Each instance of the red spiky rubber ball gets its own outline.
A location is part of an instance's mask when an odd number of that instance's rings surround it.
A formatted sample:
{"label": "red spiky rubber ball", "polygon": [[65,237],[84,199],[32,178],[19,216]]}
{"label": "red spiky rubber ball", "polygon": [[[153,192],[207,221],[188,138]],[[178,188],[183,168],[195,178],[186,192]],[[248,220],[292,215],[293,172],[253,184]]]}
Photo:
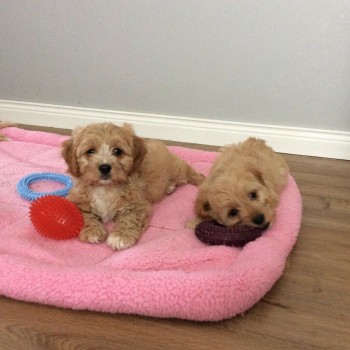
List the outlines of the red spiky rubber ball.
{"label": "red spiky rubber ball", "polygon": [[49,195],[40,198],[32,202],[30,209],[30,219],[33,225],[39,233],[46,237],[59,240],[70,239],[78,236],[83,226],[83,217],[78,207],[74,203],[63,197]]}

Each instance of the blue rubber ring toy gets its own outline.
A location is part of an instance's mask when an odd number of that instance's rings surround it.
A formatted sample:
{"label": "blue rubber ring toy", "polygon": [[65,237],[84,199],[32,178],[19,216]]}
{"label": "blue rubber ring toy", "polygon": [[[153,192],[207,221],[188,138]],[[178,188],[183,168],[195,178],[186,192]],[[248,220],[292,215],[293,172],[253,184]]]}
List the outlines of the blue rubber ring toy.
{"label": "blue rubber ring toy", "polygon": [[[66,197],[73,185],[73,182],[70,176],[61,174],[51,173],[35,173],[26,176],[20,180],[17,184],[17,190],[21,197],[27,200],[32,201],[44,196],[51,195]],[[66,186],[61,189],[55,191],[47,192],[39,192],[33,191],[29,188],[31,184],[35,183],[41,181],[47,181],[58,182]]]}

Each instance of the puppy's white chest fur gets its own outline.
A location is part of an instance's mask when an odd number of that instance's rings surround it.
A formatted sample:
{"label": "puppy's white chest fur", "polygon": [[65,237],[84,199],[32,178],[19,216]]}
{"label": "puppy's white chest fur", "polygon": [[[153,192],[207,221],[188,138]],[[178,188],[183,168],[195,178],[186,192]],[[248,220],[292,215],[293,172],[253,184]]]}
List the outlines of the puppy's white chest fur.
{"label": "puppy's white chest fur", "polygon": [[118,202],[119,197],[120,199],[121,190],[120,188],[111,186],[98,186],[93,188],[92,192],[91,201],[91,206],[94,213],[100,217],[103,223],[106,223],[114,218],[117,212]]}

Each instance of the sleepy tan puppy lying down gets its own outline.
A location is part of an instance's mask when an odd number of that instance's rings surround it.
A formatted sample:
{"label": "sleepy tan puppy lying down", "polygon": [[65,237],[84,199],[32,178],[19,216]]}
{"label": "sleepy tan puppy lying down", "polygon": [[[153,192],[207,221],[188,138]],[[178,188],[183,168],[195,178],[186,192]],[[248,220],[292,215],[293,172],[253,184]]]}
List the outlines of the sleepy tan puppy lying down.
{"label": "sleepy tan puppy lying down", "polygon": [[267,228],[275,222],[275,214],[279,201],[279,195],[287,184],[289,171],[289,167],[283,157],[275,152],[261,139],[250,138],[243,142],[223,148],[221,154],[214,163],[209,175],[199,187],[197,199],[195,205],[195,212],[197,217],[191,225],[193,227],[200,222],[207,219],[212,219],[225,226],[244,225]]}

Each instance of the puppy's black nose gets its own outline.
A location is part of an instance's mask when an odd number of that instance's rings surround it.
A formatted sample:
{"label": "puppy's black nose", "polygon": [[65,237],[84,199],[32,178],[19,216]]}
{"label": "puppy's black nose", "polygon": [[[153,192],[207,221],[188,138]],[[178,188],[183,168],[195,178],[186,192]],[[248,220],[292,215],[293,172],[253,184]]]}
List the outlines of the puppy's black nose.
{"label": "puppy's black nose", "polygon": [[99,166],[99,171],[100,171],[102,175],[107,175],[109,174],[111,170],[111,166],[108,164],[103,164]]}
{"label": "puppy's black nose", "polygon": [[253,218],[252,222],[257,225],[262,225],[265,221],[265,216],[262,214],[257,215],[255,218]]}

